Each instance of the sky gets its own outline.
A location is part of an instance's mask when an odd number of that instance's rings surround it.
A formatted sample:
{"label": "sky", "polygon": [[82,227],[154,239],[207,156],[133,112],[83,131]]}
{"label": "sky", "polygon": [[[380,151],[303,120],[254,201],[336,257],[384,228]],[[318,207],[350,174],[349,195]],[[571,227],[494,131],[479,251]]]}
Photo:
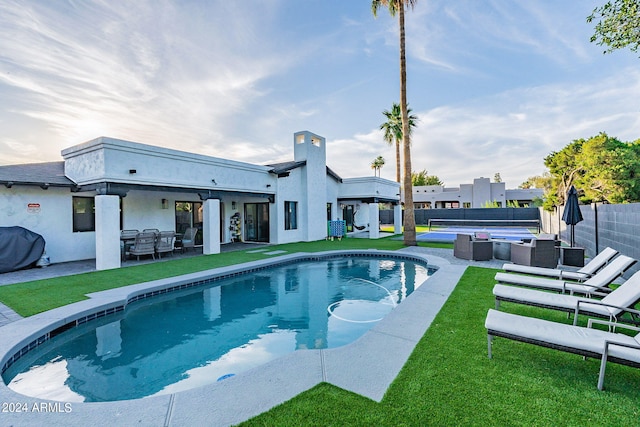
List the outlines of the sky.
{"label": "sky", "polygon": [[[327,164],[341,177],[373,176],[372,161],[379,155],[385,158],[380,177],[395,180],[395,149],[384,142],[379,126],[386,120],[382,113],[399,100],[399,49],[397,20],[383,9],[373,18],[370,0],[120,0],[1,0],[0,5],[0,165],[60,161],[62,149],[102,136],[259,164],[293,160],[293,132],[307,130],[327,138]],[[575,140],[604,132],[625,142],[640,139],[640,57],[627,49],[603,55],[603,47],[590,42],[595,23],[586,23],[586,17],[605,0],[420,0],[406,15],[408,105],[419,119],[412,135],[412,169],[437,176],[450,188],[499,173],[508,188],[516,188],[529,177],[544,173],[544,157]]]}

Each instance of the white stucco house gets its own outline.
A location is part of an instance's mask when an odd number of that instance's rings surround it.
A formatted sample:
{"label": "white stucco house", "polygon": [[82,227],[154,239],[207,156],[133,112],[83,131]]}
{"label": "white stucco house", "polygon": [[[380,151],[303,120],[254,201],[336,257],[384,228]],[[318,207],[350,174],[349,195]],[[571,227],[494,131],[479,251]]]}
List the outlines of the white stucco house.
{"label": "white stucco house", "polygon": [[367,221],[358,228],[367,227],[371,238],[378,238],[379,203],[393,203],[396,233],[402,232],[399,183],[376,177],[342,178],[326,166],[326,138],[302,130],[293,135],[293,161],[270,165],[258,165],[104,137],[62,150],[63,161],[44,163],[0,166],[0,227],[21,226],[42,235],[46,242],[46,251],[52,263],[95,258],[97,270],[121,267],[120,231],[153,229],[183,232],[188,227],[197,227],[204,254],[219,253],[221,244],[237,241],[280,243],[321,240],[327,237],[327,220],[345,219],[351,228],[357,215]]}
{"label": "white stucco house", "polygon": [[500,207],[507,207],[507,202],[514,202],[521,206],[530,206],[535,198],[543,198],[544,190],[535,188],[527,189],[506,189],[505,182],[490,182],[489,178],[480,177],[473,180],[473,184],[462,184],[458,187],[447,187],[435,185],[427,186],[413,186],[413,201],[416,209],[457,208],[483,208],[488,204],[495,203]]}

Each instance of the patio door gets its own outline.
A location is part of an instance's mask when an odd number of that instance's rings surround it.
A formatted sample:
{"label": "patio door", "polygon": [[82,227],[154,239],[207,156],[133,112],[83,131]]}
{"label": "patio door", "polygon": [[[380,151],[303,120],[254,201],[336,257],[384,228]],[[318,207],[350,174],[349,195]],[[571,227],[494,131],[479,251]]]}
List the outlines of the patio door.
{"label": "patio door", "polygon": [[244,205],[245,241],[265,242],[269,242],[269,203],[248,203]]}
{"label": "patio door", "polygon": [[199,230],[196,236],[196,245],[202,245],[203,241],[203,202],[181,202],[175,201],[175,213],[176,233],[184,233],[187,228],[195,227]]}
{"label": "patio door", "polygon": [[344,221],[345,219],[347,232],[352,232],[353,230],[354,214],[354,205],[345,205],[343,208],[343,219]]}

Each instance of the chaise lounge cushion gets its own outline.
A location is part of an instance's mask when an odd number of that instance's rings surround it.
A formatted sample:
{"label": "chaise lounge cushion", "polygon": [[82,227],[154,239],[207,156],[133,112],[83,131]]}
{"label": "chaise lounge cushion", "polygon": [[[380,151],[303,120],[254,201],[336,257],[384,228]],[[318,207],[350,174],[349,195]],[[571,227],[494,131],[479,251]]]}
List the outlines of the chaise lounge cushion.
{"label": "chaise lounge cushion", "polygon": [[[582,327],[512,314],[490,309],[485,322],[485,326],[489,333],[493,332],[497,335],[506,335],[522,341],[537,343],[550,347],[556,347],[560,349],[573,349],[591,353],[599,358],[603,353],[605,340],[610,340],[614,338],[618,342],[634,346],[640,345],[640,334],[634,337],[618,333],[613,333],[601,330]],[[640,363],[640,350],[614,346],[609,349],[610,356]]]}
{"label": "chaise lounge cushion", "polygon": [[582,283],[532,276],[521,275],[505,273],[497,273],[495,279],[500,283],[506,283],[521,286],[551,290],[575,292],[583,294],[587,294],[599,292],[607,292],[607,287],[637,261],[633,258],[622,255],[620,255],[611,262],[595,275]]}

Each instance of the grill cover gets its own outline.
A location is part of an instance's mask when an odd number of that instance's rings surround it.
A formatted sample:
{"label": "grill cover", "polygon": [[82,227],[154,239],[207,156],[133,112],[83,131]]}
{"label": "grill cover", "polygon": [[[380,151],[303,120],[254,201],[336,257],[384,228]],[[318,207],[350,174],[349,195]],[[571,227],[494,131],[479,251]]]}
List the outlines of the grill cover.
{"label": "grill cover", "polygon": [[16,227],[0,227],[0,273],[14,271],[33,266],[40,259],[44,252],[45,244],[44,238],[38,234],[22,227],[14,226]]}

